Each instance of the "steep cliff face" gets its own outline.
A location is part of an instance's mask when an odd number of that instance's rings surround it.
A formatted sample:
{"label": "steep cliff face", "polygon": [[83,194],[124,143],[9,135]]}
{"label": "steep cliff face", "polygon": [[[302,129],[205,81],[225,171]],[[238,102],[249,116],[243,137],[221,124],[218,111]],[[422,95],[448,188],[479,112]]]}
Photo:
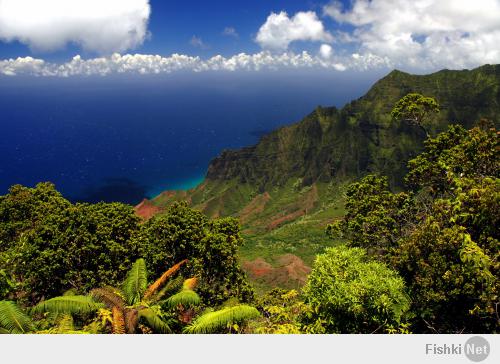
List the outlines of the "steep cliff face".
{"label": "steep cliff face", "polygon": [[391,120],[390,112],[394,104],[402,97],[412,91],[436,98],[441,105],[441,112],[435,119],[434,132],[443,131],[449,123],[460,123],[469,128],[482,117],[493,119],[497,124],[500,120],[500,65],[487,65],[474,70],[454,71],[444,70],[430,75],[420,76],[394,71],[376,83],[366,95],[338,110],[334,108],[318,108],[301,122],[275,131],[263,137],[257,145],[235,151],[225,151],[211,162],[207,175],[208,180],[237,180],[241,183],[252,183],[264,191],[275,186],[282,186],[289,178],[302,178],[305,186],[317,181],[328,181],[336,177],[355,177],[367,172],[377,172],[390,176],[394,184],[400,183],[405,171],[406,161],[421,151],[425,136],[420,130],[404,123]]}

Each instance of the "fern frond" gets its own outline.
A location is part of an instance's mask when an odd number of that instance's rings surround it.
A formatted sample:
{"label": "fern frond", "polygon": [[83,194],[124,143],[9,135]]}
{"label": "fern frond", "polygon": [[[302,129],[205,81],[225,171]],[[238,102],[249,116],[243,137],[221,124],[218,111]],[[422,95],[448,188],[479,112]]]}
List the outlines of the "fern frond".
{"label": "fern frond", "polygon": [[206,313],[196,319],[188,326],[184,330],[185,333],[200,334],[213,333],[225,328],[235,323],[241,322],[259,317],[260,315],[259,311],[254,307],[246,305],[236,305],[238,306],[227,307],[220,310]]}
{"label": "fern frond", "polygon": [[134,308],[127,308],[125,311],[125,322],[128,335],[129,334],[135,334],[139,319],[139,314],[138,309]]}
{"label": "fern frond", "polygon": [[63,296],[73,296],[77,295],[77,293],[76,289],[72,289],[74,288],[68,290],[63,293]]}
{"label": "fern frond", "polygon": [[61,314],[57,321],[56,332],[54,333],[61,334],[66,334],[70,333],[75,332],[74,323],[74,321],[72,315],[66,314]]}
{"label": "fern frond", "polygon": [[32,308],[32,313],[43,313],[47,312],[54,313],[77,314],[94,312],[105,306],[102,303],[94,301],[92,297],[88,296],[60,296],[39,303],[39,304]]}
{"label": "fern frond", "polygon": [[0,301],[0,328],[2,328],[9,333],[14,334],[23,334],[28,332],[34,329],[34,325],[30,317],[25,314],[14,302],[10,301]]}
{"label": "fern frond", "polygon": [[168,324],[159,317],[152,309],[147,308],[139,311],[139,317],[145,320],[150,328],[156,333],[167,334],[171,333],[171,330]]}
{"label": "fern frond", "polygon": [[99,288],[91,290],[90,294],[95,300],[103,303],[109,308],[117,307],[122,309],[125,305],[124,299],[121,292],[117,289],[113,287],[105,287],[103,288]]}
{"label": "fern frond", "polygon": [[196,287],[198,280],[196,277],[191,277],[193,278],[186,279],[183,284],[183,289],[189,290],[193,290]]}
{"label": "fern frond", "polygon": [[179,305],[186,307],[195,306],[199,304],[201,300],[197,293],[192,290],[188,289],[183,289],[183,290],[172,296],[165,301],[165,303],[169,308],[173,308]]}
{"label": "fern frond", "polygon": [[179,270],[181,266],[187,262],[187,260],[184,260],[176,264],[169,269],[158,279],[151,285],[149,287],[144,295],[144,299],[148,299],[162,287],[168,279],[169,278]]}
{"label": "fern frond", "polygon": [[183,286],[183,281],[184,281],[183,277],[179,276],[178,276],[167,283],[164,288],[163,288],[158,292],[154,298],[154,301],[157,302],[161,300],[164,297],[171,294],[179,291]]}
{"label": "fern frond", "polygon": [[123,311],[122,309],[116,306],[113,306],[112,309],[112,333],[115,334],[125,334],[125,321]]}
{"label": "fern frond", "polygon": [[123,285],[123,289],[127,303],[130,305],[133,305],[140,302],[143,294],[146,290],[147,286],[147,271],[145,261],[141,258],[136,261],[129,272],[125,281]]}

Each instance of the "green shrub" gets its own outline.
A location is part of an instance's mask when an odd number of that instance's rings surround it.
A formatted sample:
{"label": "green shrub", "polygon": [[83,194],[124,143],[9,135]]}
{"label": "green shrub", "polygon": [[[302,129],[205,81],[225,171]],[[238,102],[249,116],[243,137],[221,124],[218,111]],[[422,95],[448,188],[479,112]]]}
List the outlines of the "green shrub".
{"label": "green shrub", "polygon": [[370,261],[364,250],[360,248],[349,248],[341,246],[333,248],[328,248],[325,253],[318,256],[314,264],[312,271],[304,288],[305,301],[312,306],[315,318],[320,319],[328,333],[362,333],[383,332],[392,327],[399,326],[402,322],[410,306],[409,299],[405,293],[404,283],[397,273],[382,263]]}

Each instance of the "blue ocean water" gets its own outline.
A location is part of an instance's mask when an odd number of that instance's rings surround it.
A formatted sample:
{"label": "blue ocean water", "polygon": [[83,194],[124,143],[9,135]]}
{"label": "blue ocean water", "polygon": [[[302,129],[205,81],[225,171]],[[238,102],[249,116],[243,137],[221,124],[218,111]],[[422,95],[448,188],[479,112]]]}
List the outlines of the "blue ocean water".
{"label": "blue ocean water", "polygon": [[74,201],[118,201],[135,204],[145,197],[152,197],[167,189],[185,189],[193,187],[202,181],[210,160],[224,149],[236,148],[257,143],[261,135],[280,126],[296,122],[309,113],[318,105],[340,107],[350,100],[361,96],[379,75],[371,74],[356,75],[325,72],[288,72],[223,73],[177,74],[155,76],[118,76],[75,78],[44,78],[0,77],[0,196],[13,184],[32,186],[41,181],[51,181],[68,198]]}

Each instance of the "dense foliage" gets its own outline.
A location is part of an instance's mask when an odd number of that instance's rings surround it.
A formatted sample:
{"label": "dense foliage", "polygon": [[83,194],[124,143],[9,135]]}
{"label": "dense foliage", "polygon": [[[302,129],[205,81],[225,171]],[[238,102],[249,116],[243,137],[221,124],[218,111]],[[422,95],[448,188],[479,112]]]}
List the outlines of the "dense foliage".
{"label": "dense foliage", "polygon": [[122,279],[131,263],[138,257],[138,245],[130,238],[139,228],[139,220],[131,207],[119,203],[105,204],[71,204],[60,195],[50,183],[39,184],[33,189],[14,185],[7,196],[0,197],[0,259],[9,279],[17,284],[14,294],[18,298],[34,302],[43,297],[52,297],[72,288],[80,290],[86,290],[99,285],[113,284]]}
{"label": "dense foliage", "polygon": [[450,126],[447,132],[439,134],[436,138],[427,140],[425,152],[409,162],[409,172],[406,179],[411,191],[402,193],[392,194],[384,177],[368,176],[350,187],[347,194],[347,214],[343,219],[330,226],[328,231],[333,234],[338,233],[347,239],[352,246],[366,247],[374,258],[387,262],[400,273],[405,280],[412,298],[412,309],[414,330],[428,332],[498,332],[500,325],[498,313],[500,282],[499,276],[500,260],[500,248],[498,231],[500,212],[499,208],[500,196],[498,133],[492,125],[483,121],[479,126],[467,131],[459,126]]}
{"label": "dense foliage", "polygon": [[264,334],[298,334],[303,333],[320,334],[325,333],[325,329],[322,324],[322,320],[314,315],[313,308],[303,300],[298,291],[275,288],[259,298],[256,305],[258,309],[262,312],[262,318],[255,322],[254,332]]}
{"label": "dense foliage", "polygon": [[57,296],[69,289],[86,292],[95,287],[117,284],[123,280],[131,264],[139,257],[144,257],[154,275],[162,274],[167,267],[185,259],[190,260],[185,273],[198,276],[200,294],[211,304],[219,304],[231,297],[235,296],[244,301],[252,298],[252,292],[239,265],[237,251],[242,242],[237,221],[229,218],[211,221],[202,214],[191,209],[181,203],[174,205],[163,215],[142,223],[131,207],[120,203],[72,204],[61,196],[50,183],[42,183],[33,188],[14,186],[7,195],[0,197],[0,297],[11,298],[29,303],[36,303],[41,299]]}
{"label": "dense foliage", "polygon": [[188,261],[181,261],[167,270],[154,282],[149,281],[145,260],[140,258],[132,266],[122,284],[116,287],[107,286],[93,289],[86,295],[77,295],[71,290],[60,296],[44,300],[25,312],[13,301],[0,301],[0,333],[20,334],[25,333],[67,334],[110,333],[116,334],[185,333],[246,333],[248,320],[260,317],[259,311],[254,307],[244,304],[239,304],[236,298],[229,300],[217,310],[211,307],[206,308],[195,290],[198,280],[195,276],[186,280],[179,275],[173,278]]}
{"label": "dense foliage", "polygon": [[166,213],[155,217],[145,222],[136,238],[141,247],[142,254],[155,274],[161,273],[165,267],[181,260],[190,259],[189,274],[201,277],[198,287],[198,291],[205,301],[211,305],[220,304],[231,297],[236,297],[243,301],[252,300],[253,294],[244,274],[240,267],[237,253],[242,241],[239,230],[239,222],[233,218],[210,220],[202,213],[189,208],[186,203],[176,203],[170,207]]}
{"label": "dense foliage", "polygon": [[439,113],[439,105],[434,98],[424,96],[418,93],[410,93],[399,100],[396,104],[391,113],[392,117],[397,120],[403,120],[408,122],[413,125],[420,127],[425,133],[427,137],[429,137],[428,126],[427,124],[431,118],[432,114]]}
{"label": "dense foliage", "polygon": [[[115,334],[133,334],[139,331],[143,333],[153,332],[158,333],[172,333],[171,324],[167,320],[169,311],[182,318],[191,307],[200,303],[200,299],[193,290],[196,284],[196,278],[187,279],[181,287],[170,287],[166,285],[170,278],[179,271],[180,267],[186,262],[180,262],[170,268],[148,287],[148,281],[146,264],[143,259],[138,259],[129,271],[125,280],[119,287],[106,287],[93,289],[88,296],[68,294],[41,302],[31,310],[35,314],[46,313],[71,315],[96,313],[103,309],[107,309],[111,318],[109,328],[101,327],[101,330],[108,330]],[[167,293],[172,294],[169,298]]]}
{"label": "dense foliage", "polygon": [[410,305],[405,290],[404,282],[398,274],[383,264],[369,259],[364,250],[360,248],[337,247],[327,249],[325,253],[318,256],[304,290],[305,299],[313,308],[313,317],[319,318],[327,333],[372,333],[381,330],[382,332],[401,325]]}

